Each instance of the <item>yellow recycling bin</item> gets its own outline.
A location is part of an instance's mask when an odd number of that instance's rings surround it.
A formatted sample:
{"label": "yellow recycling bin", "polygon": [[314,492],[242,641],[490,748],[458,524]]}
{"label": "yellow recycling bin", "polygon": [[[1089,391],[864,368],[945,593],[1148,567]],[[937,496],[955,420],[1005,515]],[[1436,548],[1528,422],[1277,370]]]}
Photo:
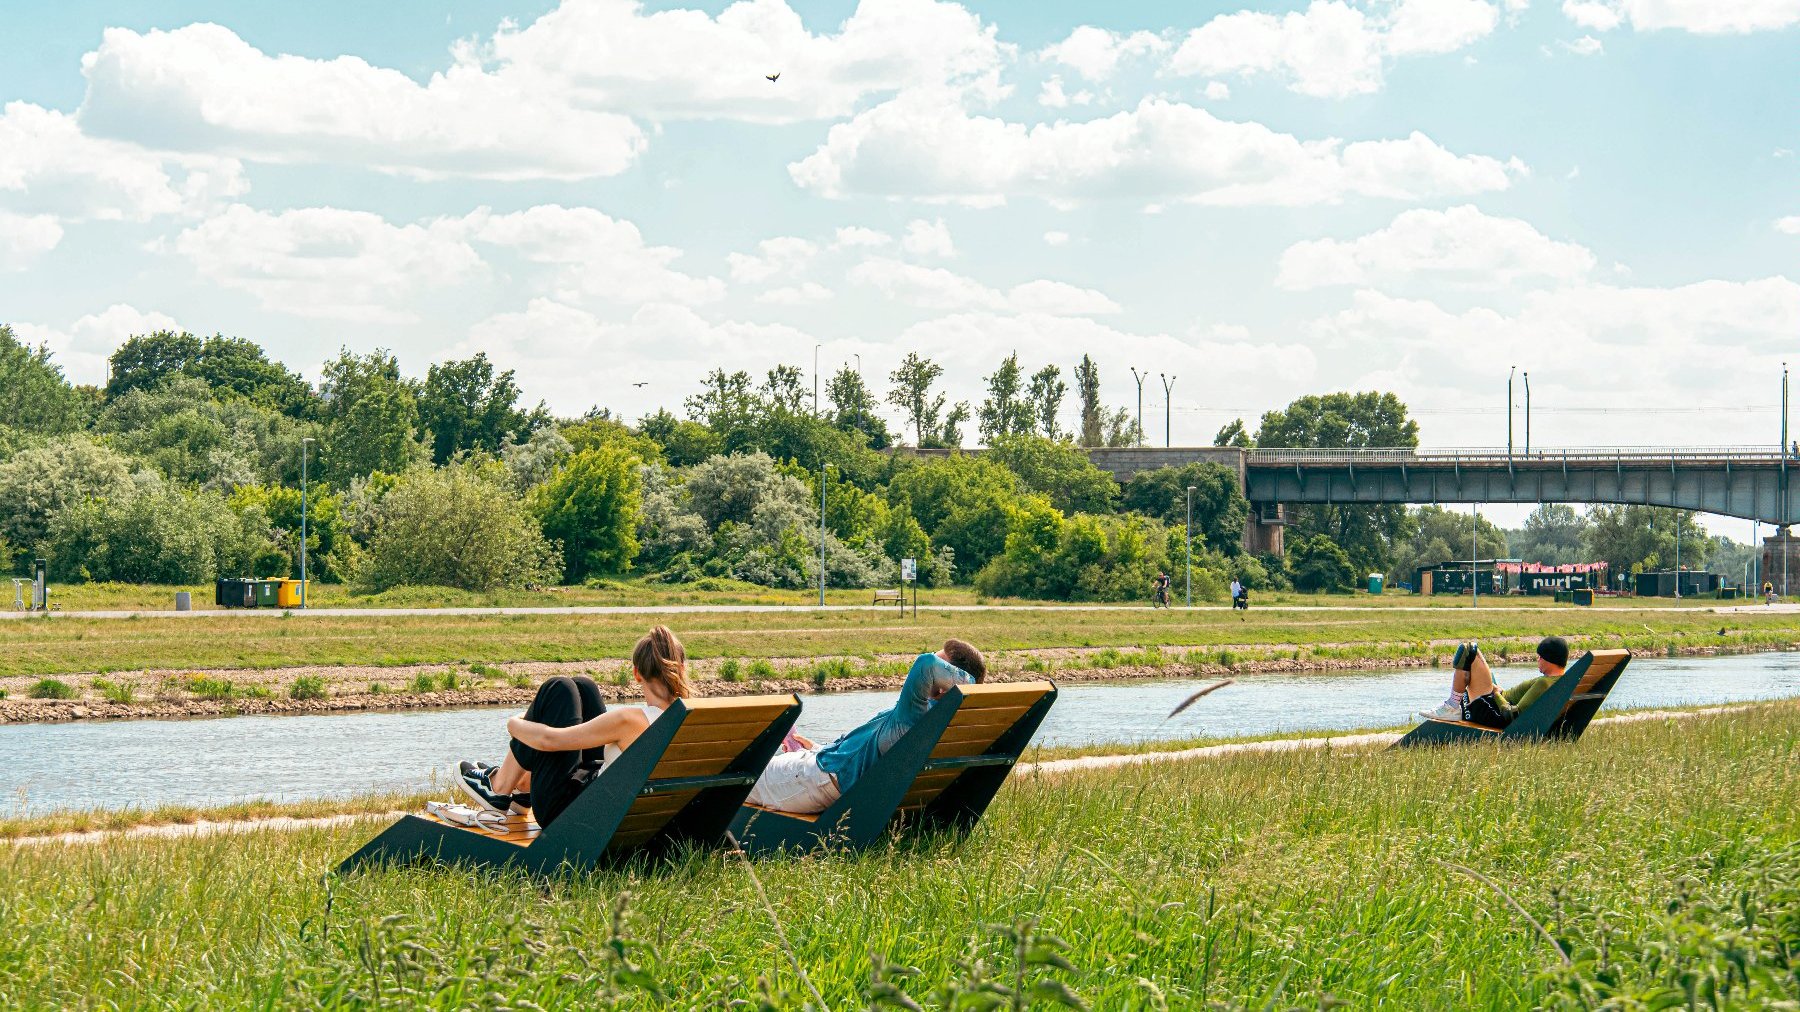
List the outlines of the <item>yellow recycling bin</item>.
{"label": "yellow recycling bin", "polygon": [[296,608],[302,605],[302,581],[288,578],[283,578],[278,581],[277,605],[284,608]]}

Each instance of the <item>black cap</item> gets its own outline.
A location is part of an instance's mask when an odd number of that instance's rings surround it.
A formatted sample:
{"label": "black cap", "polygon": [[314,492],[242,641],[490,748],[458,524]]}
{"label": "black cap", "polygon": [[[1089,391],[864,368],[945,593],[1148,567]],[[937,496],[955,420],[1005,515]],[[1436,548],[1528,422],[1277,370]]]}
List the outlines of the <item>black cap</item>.
{"label": "black cap", "polygon": [[1558,636],[1549,636],[1541,640],[1537,647],[1537,653],[1540,658],[1557,667],[1566,667],[1569,657],[1570,649],[1566,640]]}

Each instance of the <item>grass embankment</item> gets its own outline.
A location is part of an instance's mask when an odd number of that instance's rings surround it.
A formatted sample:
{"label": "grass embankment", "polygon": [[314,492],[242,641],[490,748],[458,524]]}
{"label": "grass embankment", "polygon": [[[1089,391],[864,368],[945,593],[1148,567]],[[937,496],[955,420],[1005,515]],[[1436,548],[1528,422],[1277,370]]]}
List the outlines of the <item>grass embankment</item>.
{"label": "grass embankment", "polygon": [[[0,1005],[28,1008],[95,1006],[474,1007],[663,1007],[652,986],[688,1008],[759,997],[765,979],[778,1007],[799,1007],[801,967],[832,1008],[868,1007],[872,965],[924,1005],[1024,978],[1059,982],[1094,1008],[1194,1007],[1205,1001],[1313,1008],[1327,994],[1357,1007],[1510,1008],[1717,988],[1746,1008],[1800,995],[1792,960],[1800,930],[1799,715],[1790,705],[1713,719],[1597,727],[1577,746],[1258,755],[1012,782],[969,840],[923,839],[856,855],[761,860],[754,866],[785,931],[785,943],[740,862],[717,852],[535,884],[522,876],[425,867],[324,878],[336,861],[370,835],[372,826],[196,839],[129,839],[80,848],[0,847]],[[1487,875],[1548,931],[1547,939],[1492,889],[1438,862],[1442,859]]]}
{"label": "grass embankment", "polygon": [[[1613,611],[1578,609],[1511,611],[1466,608],[1405,611],[1375,608],[1343,608],[1299,613],[1257,609],[1241,617],[1224,610],[1166,611],[994,611],[960,612],[922,609],[917,618],[882,612],[692,613],[669,617],[695,658],[861,658],[909,654],[957,634],[992,652],[1106,646],[1227,651],[1232,658],[1281,657],[1321,660],[1375,660],[1437,656],[1443,643],[1476,637],[1497,648],[1528,643],[1553,630],[1589,645],[1621,645],[1655,651],[1707,645],[1744,649],[1784,647],[1800,636],[1800,624],[1792,614],[1724,614],[1672,609]],[[110,672],[530,662],[621,662],[653,617],[626,614],[398,616],[372,614],[243,619],[175,618],[90,619],[67,616],[0,622],[0,678]],[[10,683],[3,687],[16,698],[28,687]]]}

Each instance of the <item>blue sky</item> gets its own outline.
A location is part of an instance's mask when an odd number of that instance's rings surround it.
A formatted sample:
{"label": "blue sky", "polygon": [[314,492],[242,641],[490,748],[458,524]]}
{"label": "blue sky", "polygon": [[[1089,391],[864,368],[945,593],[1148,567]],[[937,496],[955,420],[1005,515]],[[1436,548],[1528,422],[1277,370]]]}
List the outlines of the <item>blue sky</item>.
{"label": "blue sky", "polygon": [[[73,378],[102,381],[106,354],[127,334],[164,325],[251,337],[309,376],[340,346],[392,348],[415,374],[437,359],[486,351],[559,412],[606,405],[628,417],[680,401],[714,365],[760,373],[778,362],[861,363],[875,386],[908,350],[945,362],[952,396],[979,401],[983,375],[1012,350],[1029,369],[1095,357],[1111,404],[1135,403],[1129,367],[1177,376],[1168,412],[1174,443],[1204,443],[1222,423],[1322,390],[1393,389],[1416,409],[1428,445],[1503,445],[1508,366],[1532,371],[1537,445],[1737,444],[1775,441],[1780,362],[1800,349],[1800,0],[1318,0],[1309,4],[943,3],[927,0],[679,5],[568,1],[426,5],[77,2],[0,14],[0,321],[53,348]],[[1146,430],[1161,437],[1165,399],[1154,377],[1144,391]]]}

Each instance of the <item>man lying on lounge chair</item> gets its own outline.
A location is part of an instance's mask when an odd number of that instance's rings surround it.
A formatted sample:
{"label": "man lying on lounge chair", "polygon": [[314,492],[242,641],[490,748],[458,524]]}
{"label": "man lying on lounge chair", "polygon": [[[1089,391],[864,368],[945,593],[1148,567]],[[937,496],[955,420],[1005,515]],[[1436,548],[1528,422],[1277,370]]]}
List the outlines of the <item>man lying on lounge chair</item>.
{"label": "man lying on lounge chair", "polygon": [[953,686],[981,682],[986,670],[980,651],[963,640],[949,639],[938,653],[921,654],[911,665],[895,706],[879,714],[821,749],[800,736],[793,736],[802,747],[773,756],[746,800],[749,805],[804,815],[823,811],[839,798]]}
{"label": "man lying on lounge chair", "polygon": [[1441,720],[1461,720],[1496,729],[1505,729],[1521,711],[1532,705],[1564,672],[1569,659],[1569,645],[1562,637],[1550,636],[1540,641],[1537,648],[1539,676],[1524,681],[1506,690],[1499,690],[1493,680],[1491,669],[1476,643],[1459,645],[1453,664],[1452,695],[1434,711],[1422,712],[1421,716]]}

